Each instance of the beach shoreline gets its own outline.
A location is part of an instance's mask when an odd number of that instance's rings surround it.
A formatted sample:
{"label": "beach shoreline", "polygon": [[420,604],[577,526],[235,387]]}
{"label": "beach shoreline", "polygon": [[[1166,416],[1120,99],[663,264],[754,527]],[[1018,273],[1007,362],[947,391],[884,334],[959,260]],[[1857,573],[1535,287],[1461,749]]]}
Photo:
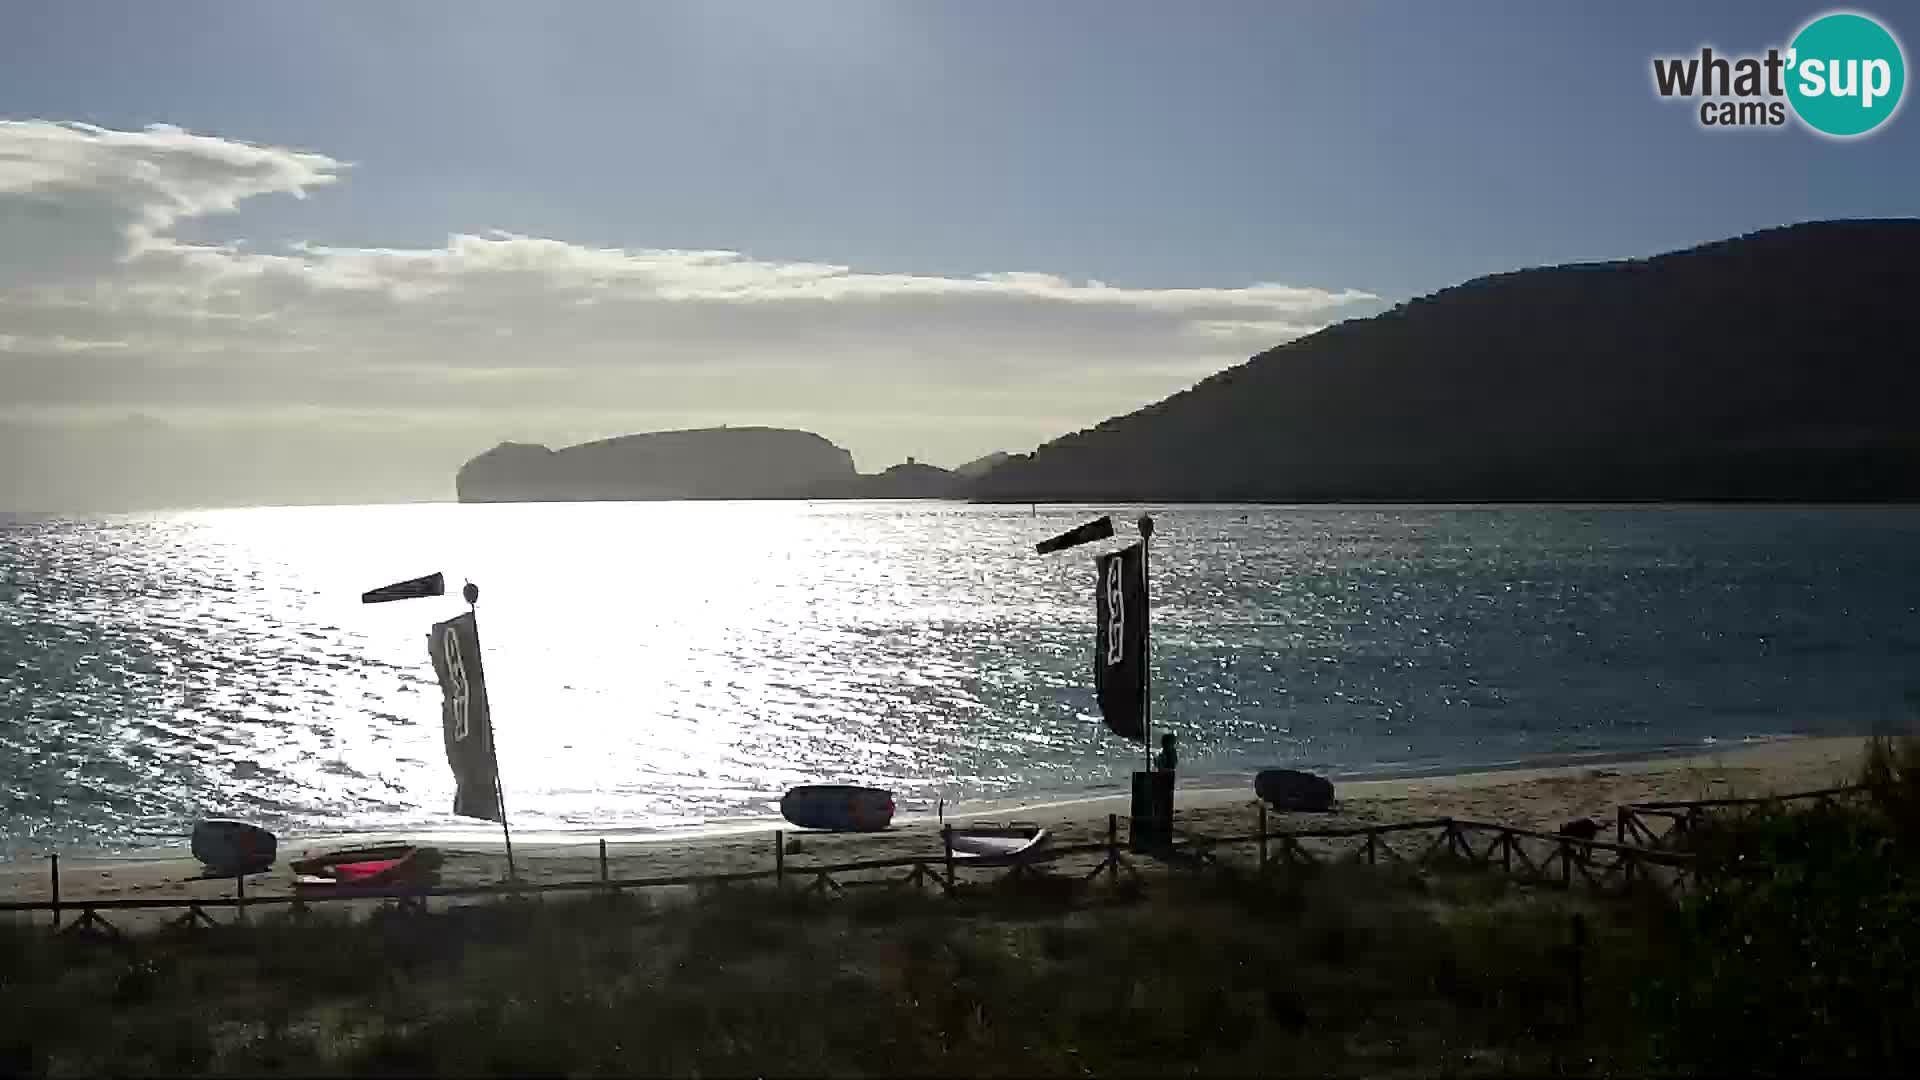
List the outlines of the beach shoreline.
{"label": "beach shoreline", "polygon": [[[1392,763],[1351,769],[1316,771],[1344,789],[1381,783],[1422,781],[1458,777],[1488,777],[1547,769],[1590,767],[1704,757],[1778,743],[1853,737],[1763,735],[1651,747],[1553,752],[1511,760],[1415,765]],[[611,845],[697,842],[793,828],[774,812],[663,824],[513,828],[515,846],[550,847],[607,841]],[[971,821],[1014,815],[1064,822],[1084,813],[1130,812],[1128,785],[1118,780],[1086,787],[948,800],[943,815],[949,821]],[[404,842],[504,851],[505,842],[498,825],[474,821],[451,826],[342,828],[280,831],[282,852],[326,846]],[[0,854],[0,877],[11,867],[41,862],[53,852],[70,861],[136,863],[189,857],[187,834],[104,848],[56,848],[42,852]],[[1249,794],[1257,769],[1226,769],[1184,772],[1176,788],[1182,799],[1214,806],[1220,793]],[[896,829],[938,823],[942,816],[933,809],[896,812]]]}
{"label": "beach shoreline", "polygon": [[[1781,738],[1713,748],[1705,752],[1513,767],[1418,777],[1338,781],[1334,813],[1268,815],[1273,830],[1453,817],[1549,831],[1580,816],[1610,822],[1618,805],[1651,800],[1751,796],[1825,788],[1851,782],[1860,760],[1864,737]],[[515,835],[515,870],[528,882],[594,881],[601,874],[600,843],[606,841],[607,874],[616,879],[692,877],[771,870],[777,843],[787,845],[787,870],[803,874],[808,866],[874,860],[943,857],[940,821],[916,814],[877,834],[804,833],[776,820],[684,835]],[[236,889],[232,878],[207,878],[183,845],[133,854],[61,858],[61,901],[74,907],[89,899],[160,900],[231,897]],[[447,856],[442,878],[450,885],[492,884],[508,877],[502,837],[359,834],[289,838],[273,871],[247,878],[246,895],[261,898],[290,891],[288,860],[325,848],[394,839],[433,844]],[[945,815],[950,824],[1016,820],[1046,826],[1062,846],[1105,840],[1113,814],[1123,834],[1131,795],[1120,793],[1014,805],[970,806]],[[1249,786],[1194,786],[1178,789],[1175,826],[1197,836],[1246,835],[1256,830],[1260,811]],[[51,872],[47,859],[0,864],[0,902],[33,902],[51,899]]]}

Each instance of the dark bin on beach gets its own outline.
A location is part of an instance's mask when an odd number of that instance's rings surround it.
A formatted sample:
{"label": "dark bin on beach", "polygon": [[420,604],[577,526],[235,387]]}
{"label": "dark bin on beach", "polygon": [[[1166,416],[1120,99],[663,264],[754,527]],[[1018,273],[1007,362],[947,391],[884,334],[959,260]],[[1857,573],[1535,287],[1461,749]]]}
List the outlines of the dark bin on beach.
{"label": "dark bin on beach", "polygon": [[1175,772],[1161,770],[1135,771],[1132,775],[1132,814],[1130,832],[1130,850],[1136,854],[1166,849],[1172,842],[1173,799]]}

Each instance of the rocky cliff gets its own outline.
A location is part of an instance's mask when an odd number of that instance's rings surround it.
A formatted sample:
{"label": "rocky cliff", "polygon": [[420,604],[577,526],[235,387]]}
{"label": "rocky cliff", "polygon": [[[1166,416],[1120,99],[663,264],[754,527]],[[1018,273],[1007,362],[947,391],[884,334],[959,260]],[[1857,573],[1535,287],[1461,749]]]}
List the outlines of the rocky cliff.
{"label": "rocky cliff", "polygon": [[857,476],[850,453],[820,436],[804,431],[759,427],[681,430],[628,435],[555,450],[536,444],[504,443],[468,461],[457,473],[456,489],[460,502],[583,501],[800,498],[823,486]]}

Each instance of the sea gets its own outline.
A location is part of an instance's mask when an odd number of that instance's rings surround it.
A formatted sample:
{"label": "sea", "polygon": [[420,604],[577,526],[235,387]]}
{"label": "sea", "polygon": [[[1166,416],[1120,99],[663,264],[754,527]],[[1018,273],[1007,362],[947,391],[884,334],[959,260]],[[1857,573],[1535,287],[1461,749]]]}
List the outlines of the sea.
{"label": "sea", "polygon": [[[0,517],[0,858],[73,850],[107,853],[178,842],[202,816],[240,816],[288,834],[493,830],[455,817],[426,632],[465,607],[458,586],[473,581],[505,801],[515,830],[624,837],[775,818],[779,794],[796,783],[842,781],[891,787],[904,813],[1123,791],[1142,751],[1104,728],[1093,693],[1094,547],[1041,557],[1035,542],[1105,512],[1122,527],[1152,513],[1152,723],[1181,737],[1183,779],[1235,783],[1261,767],[1287,766],[1347,777],[1432,772],[1724,746],[1755,739],[1905,730],[1920,714],[1920,507],[983,506],[927,502],[702,502],[300,507],[81,517]],[[359,602],[365,589],[434,571],[447,574],[449,596],[376,605]]]}

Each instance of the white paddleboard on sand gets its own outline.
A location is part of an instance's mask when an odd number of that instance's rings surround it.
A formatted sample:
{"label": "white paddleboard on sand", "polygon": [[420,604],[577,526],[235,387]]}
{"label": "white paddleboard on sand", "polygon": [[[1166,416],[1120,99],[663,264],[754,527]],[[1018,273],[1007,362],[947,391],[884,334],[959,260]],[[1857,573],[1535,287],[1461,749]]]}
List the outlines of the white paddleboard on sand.
{"label": "white paddleboard on sand", "polygon": [[954,859],[984,865],[1004,865],[1032,860],[1042,853],[1051,840],[1047,829],[1036,826],[989,827],[954,828],[949,835]]}

